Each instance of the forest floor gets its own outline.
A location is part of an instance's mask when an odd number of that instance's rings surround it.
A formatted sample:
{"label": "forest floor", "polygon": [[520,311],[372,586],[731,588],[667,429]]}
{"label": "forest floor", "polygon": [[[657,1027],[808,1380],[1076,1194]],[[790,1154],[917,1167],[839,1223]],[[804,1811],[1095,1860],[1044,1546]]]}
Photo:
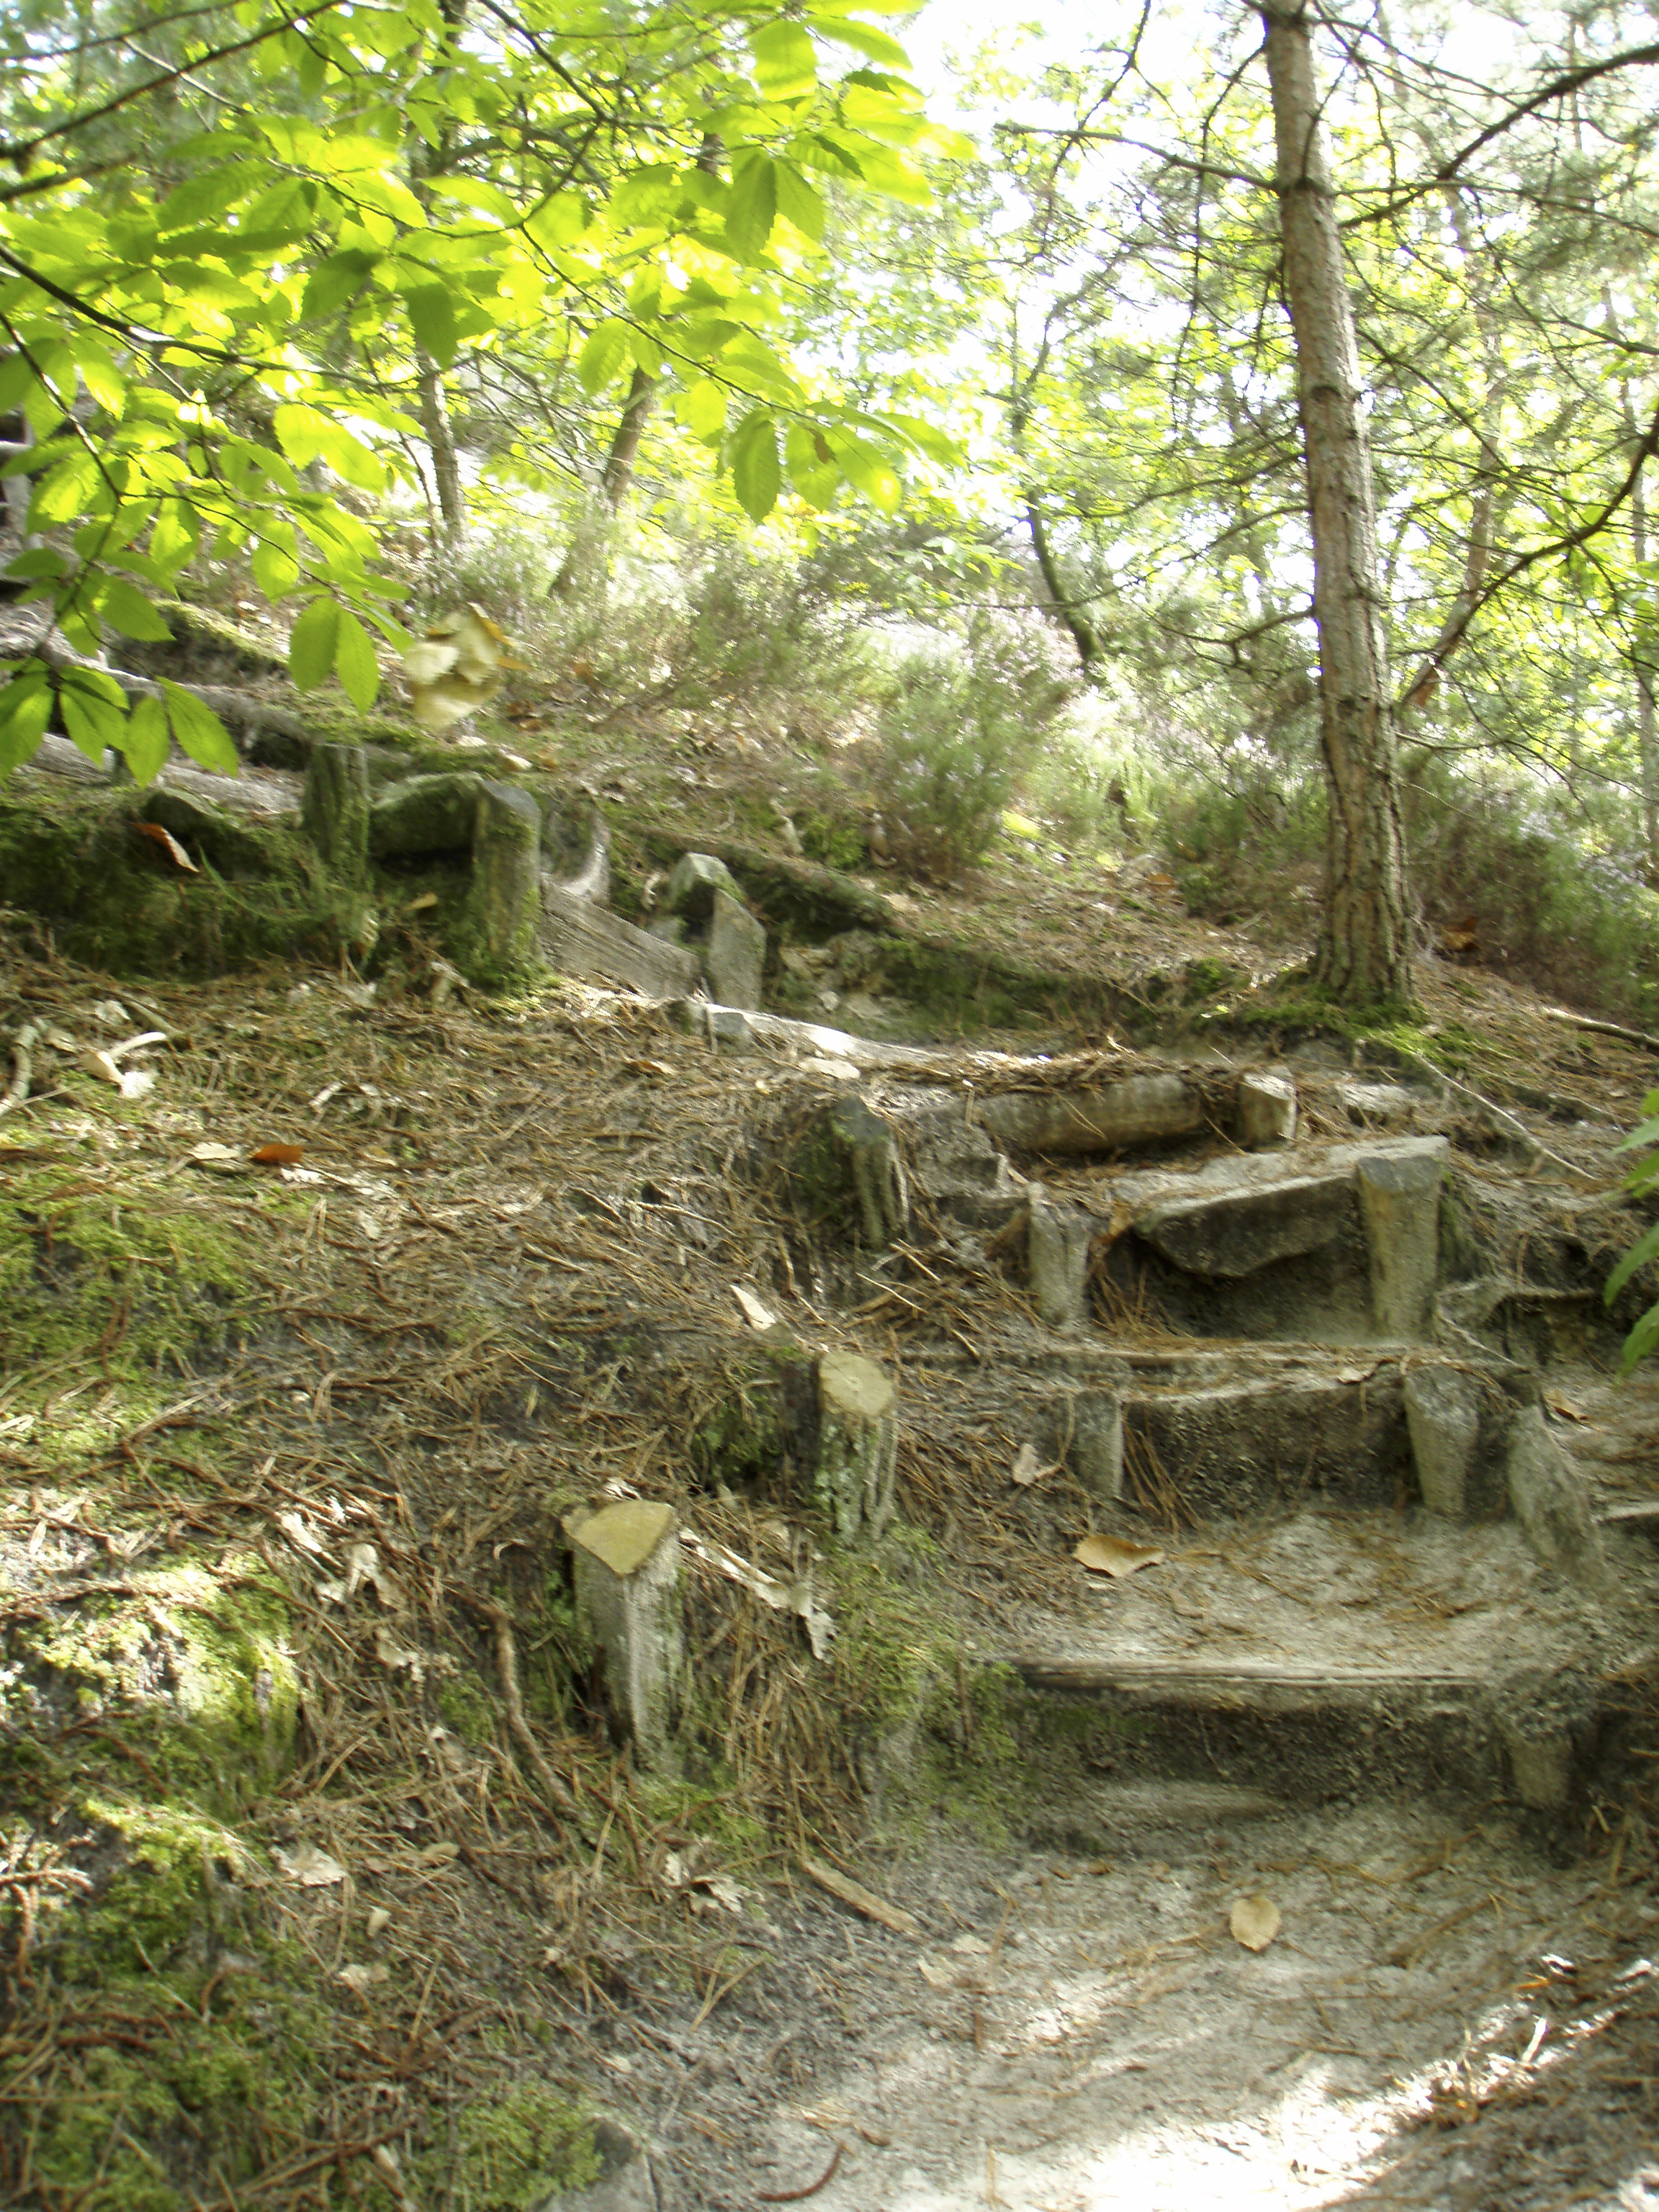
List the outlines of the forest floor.
{"label": "forest floor", "polygon": [[[356,2203],[384,2212],[526,2212],[556,2194],[616,2212],[809,2201],[830,2212],[1182,2212],[1192,2205],[1418,2206],[1465,2212],[1659,2205],[1659,1911],[1640,1761],[1547,1837],[1498,1803],[1366,1800],[1176,1829],[1156,1817],[1099,1856],[1032,1841],[1016,1765],[977,1759],[963,1677],[960,1771],[919,1811],[872,1756],[912,1673],[1026,1597],[1061,1615],[1091,1603],[1069,1545],[1093,1523],[1080,1491],[1028,1512],[998,1437],[951,1436],[950,1386],[925,1349],[941,1330],[985,1346],[1027,1291],[999,1267],[860,1309],[816,1276],[775,1164],[846,1072],[780,1055],[726,1056],[642,1002],[560,982],[513,1000],[432,996],[425,972],[257,972],[203,983],[124,980],[71,968],[18,915],[0,939],[0,1029],[38,1031],[34,1094],[0,1125],[0,1618],[1,2187],[39,2212],[218,2212]],[[1113,983],[1152,1010],[1169,976],[1209,960],[1202,1027],[1161,1049],[1258,1060],[1280,1042],[1266,1008],[1302,908],[1232,934],[1186,917],[1155,863],[1107,870],[1024,826],[954,889],[867,876],[907,924]],[[742,1474],[756,1334],[739,1287],[816,1349],[854,1346],[886,1361],[920,1419],[901,1459],[901,1531],[873,1566],[817,1551],[810,1515]],[[567,1515],[626,1495],[668,1501],[706,1547],[688,1566],[689,1641],[701,1697],[685,1776],[641,1775],[614,1741],[568,1606]],[[1416,1036],[1607,1195],[1609,1252],[1626,1230],[1613,1146],[1654,1078],[1651,1048],[1555,1018],[1519,981],[1426,959]],[[1659,1495],[1651,1390],[1610,1389],[1616,1339],[1592,1336],[1575,1413],[1631,1498]],[[842,1632],[827,1650],[708,1561],[716,1547],[787,1578],[805,1569]],[[1099,1053],[1116,1040],[1051,1015],[1000,1036],[924,1035],[940,1052]],[[1446,1124],[1480,1173],[1542,1205],[1556,1168],[1526,1173],[1474,1115]],[[757,761],[736,741],[708,827],[757,839]],[[854,977],[823,1018],[915,1036],[917,1015]],[[645,741],[583,763],[593,787],[650,810]],[[1279,1939],[1258,1954],[1229,1932],[1231,1905],[1259,1892],[1283,1915]],[[154,1030],[120,1064],[153,1076],[123,1091],[91,1054]],[[1312,1047],[1312,1091],[1350,1053],[1334,1038]],[[823,1869],[872,1893],[849,1909]]]}

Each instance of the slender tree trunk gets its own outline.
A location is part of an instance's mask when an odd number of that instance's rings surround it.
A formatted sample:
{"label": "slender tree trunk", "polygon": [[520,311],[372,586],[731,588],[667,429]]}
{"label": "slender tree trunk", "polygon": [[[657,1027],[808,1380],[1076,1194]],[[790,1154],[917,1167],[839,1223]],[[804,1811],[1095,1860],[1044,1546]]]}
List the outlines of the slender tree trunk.
{"label": "slender tree trunk", "polygon": [[613,513],[619,510],[631,484],[635,459],[646,425],[657,396],[659,380],[640,366],[635,366],[624,407],[608,452],[602,476],[603,495]]}
{"label": "slender tree trunk", "polygon": [[428,447],[445,544],[453,547],[464,537],[466,520],[465,497],[458,450],[453,434],[441,369],[423,351],[416,351],[419,402],[422,428]]}
{"label": "slender tree trunk", "polygon": [[1410,993],[1410,951],[1398,762],[1380,588],[1375,501],[1354,321],[1346,279],[1306,13],[1295,5],[1262,8],[1274,125],[1285,287],[1295,343],[1315,568],[1315,611],[1320,647],[1322,739],[1329,797],[1325,910],[1316,963],[1316,977],[1346,1003],[1406,1000]]}
{"label": "slender tree trunk", "polygon": [[1035,498],[1029,495],[1025,501],[1025,513],[1033,550],[1048,599],[1050,615],[1066,629],[1071,637],[1084,670],[1088,672],[1100,652],[1097,635],[1078,604],[1068,595],[1058,568],[1042,513]]}

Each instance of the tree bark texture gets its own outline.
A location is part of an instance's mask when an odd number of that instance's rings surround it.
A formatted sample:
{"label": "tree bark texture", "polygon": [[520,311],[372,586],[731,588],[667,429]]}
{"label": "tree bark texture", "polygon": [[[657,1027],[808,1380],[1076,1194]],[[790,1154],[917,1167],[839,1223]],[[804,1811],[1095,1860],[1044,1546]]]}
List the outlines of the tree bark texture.
{"label": "tree bark texture", "polygon": [[1307,16],[1297,6],[1261,9],[1274,123],[1285,289],[1294,337],[1315,568],[1315,612],[1319,641],[1322,750],[1328,780],[1328,816],[1325,909],[1316,964],[1316,977],[1348,1004],[1406,1000],[1410,994],[1410,957],[1399,772],[1380,585],[1375,500],[1354,320],[1346,279]]}

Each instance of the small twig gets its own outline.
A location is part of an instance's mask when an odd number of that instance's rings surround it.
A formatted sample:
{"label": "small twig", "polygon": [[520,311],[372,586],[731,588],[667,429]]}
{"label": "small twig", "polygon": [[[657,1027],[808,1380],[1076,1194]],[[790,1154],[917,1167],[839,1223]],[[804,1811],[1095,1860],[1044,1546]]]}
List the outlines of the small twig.
{"label": "small twig", "polygon": [[1589,1181],[1598,1182],[1603,1179],[1548,1149],[1517,1119],[1477,1091],[1462,1084],[1420,1054],[1403,1050],[1399,1056],[1407,1067],[1430,1083],[1437,1084],[1457,1098],[1483,1113],[1495,1129],[1523,1148],[1532,1166],[1545,1159],[1570,1174]]}
{"label": "small twig", "polygon": [[843,2146],[837,2141],[827,2167],[818,2179],[805,2187],[793,2191],[779,2192],[757,2191],[757,2201],[766,2203],[789,2203],[803,2201],[817,2194],[827,2186],[838,2170],[843,2153]]}
{"label": "small twig", "polygon": [[15,1109],[27,1101],[33,1077],[32,1048],[40,1033],[37,1024],[26,1024],[17,1030],[13,1047],[13,1074],[7,1090],[0,1098],[0,1116]]}
{"label": "small twig", "polygon": [[467,1606],[489,1622],[495,1632],[496,1656],[510,1731],[532,1769],[551,1805],[568,1817],[580,1820],[580,1809],[572,1790],[553,1771],[538,1746],[525,1715],[518,1680],[516,1647],[509,1617],[501,1607],[481,1595],[453,1583],[450,1586]]}

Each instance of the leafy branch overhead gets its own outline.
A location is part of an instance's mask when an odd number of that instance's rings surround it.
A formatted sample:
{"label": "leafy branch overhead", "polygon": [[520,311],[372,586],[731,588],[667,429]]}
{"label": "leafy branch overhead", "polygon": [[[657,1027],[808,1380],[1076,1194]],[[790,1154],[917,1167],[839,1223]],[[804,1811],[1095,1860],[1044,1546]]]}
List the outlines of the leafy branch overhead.
{"label": "leafy branch overhead", "polygon": [[[893,0],[827,0],[800,16],[739,3],[645,5],[617,21],[568,3],[518,8],[486,0],[196,9],[160,21],[125,1],[21,39],[3,121],[17,180],[0,191],[0,412],[15,422],[5,473],[29,482],[24,550],[6,572],[58,634],[57,653],[26,663],[0,694],[0,773],[30,756],[53,718],[94,757],[112,746],[141,776],[155,774],[171,739],[214,767],[232,764],[230,740],[206,708],[128,699],[93,663],[113,638],[164,639],[162,599],[198,556],[246,559],[258,591],[295,609],[291,671],[302,689],[335,677],[360,707],[377,695],[376,641],[409,648],[378,543],[387,517],[424,495],[434,422],[507,354],[552,344],[592,404],[641,378],[759,522],[787,495],[822,509],[847,488],[890,512],[907,459],[952,460],[951,441],[926,420],[854,401],[805,368],[781,333],[822,254],[828,200],[873,196],[926,208],[928,156],[968,150],[923,118],[901,46],[869,17],[902,12]],[[532,487],[556,473],[527,433],[496,458],[507,474]]]}

